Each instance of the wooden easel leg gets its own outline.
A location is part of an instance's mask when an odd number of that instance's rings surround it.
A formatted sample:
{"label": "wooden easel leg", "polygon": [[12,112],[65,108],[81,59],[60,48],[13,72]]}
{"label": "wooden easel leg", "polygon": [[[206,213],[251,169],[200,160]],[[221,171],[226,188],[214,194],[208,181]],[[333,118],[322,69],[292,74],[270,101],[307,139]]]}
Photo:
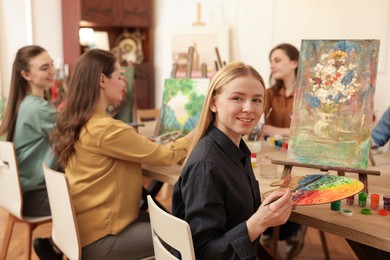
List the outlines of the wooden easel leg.
{"label": "wooden easel leg", "polygon": [[367,193],[368,193],[368,178],[366,174],[362,174],[360,173],[358,174],[359,176],[359,181],[361,181],[364,185],[363,191]]}
{"label": "wooden easel leg", "polygon": [[372,151],[370,148],[369,155],[369,159],[371,163],[372,166],[375,166],[376,164],[376,163],[373,156]]}
{"label": "wooden easel leg", "polygon": [[326,239],[325,232],[321,230],[319,230],[320,237],[323,249],[323,250],[325,257],[326,260],[330,259],[329,249],[328,248]]}
{"label": "wooden easel leg", "polygon": [[338,176],[345,176],[345,171],[337,171]]}
{"label": "wooden easel leg", "polygon": [[284,179],[287,175],[291,174],[292,168],[293,167],[289,165],[285,165],[283,171],[281,179]]}

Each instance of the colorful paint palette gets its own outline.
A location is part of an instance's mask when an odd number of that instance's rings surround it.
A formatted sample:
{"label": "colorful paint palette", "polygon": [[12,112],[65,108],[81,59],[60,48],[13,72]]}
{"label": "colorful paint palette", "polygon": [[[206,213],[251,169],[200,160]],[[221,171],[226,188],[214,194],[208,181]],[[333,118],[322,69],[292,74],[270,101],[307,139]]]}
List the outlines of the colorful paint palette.
{"label": "colorful paint palette", "polygon": [[[313,205],[318,204],[329,203],[335,201],[340,200],[353,195],[361,191],[364,187],[363,183],[355,179],[343,176],[323,175],[323,177],[313,182],[311,180],[318,178],[322,174],[312,174],[314,175],[298,176],[293,176],[291,182],[289,186],[293,191],[298,186],[303,187],[293,193],[293,205]],[[274,189],[263,194],[264,198],[274,191]],[[303,184],[308,183],[308,186]]]}

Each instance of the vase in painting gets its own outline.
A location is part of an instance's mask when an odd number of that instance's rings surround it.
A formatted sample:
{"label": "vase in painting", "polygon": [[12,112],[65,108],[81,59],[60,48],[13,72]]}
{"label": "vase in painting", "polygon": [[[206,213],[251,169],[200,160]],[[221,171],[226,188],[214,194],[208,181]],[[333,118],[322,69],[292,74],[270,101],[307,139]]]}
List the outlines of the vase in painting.
{"label": "vase in painting", "polygon": [[318,118],[314,125],[313,129],[314,135],[323,138],[333,138],[336,132],[336,128],[335,115],[330,113],[326,113],[320,112],[317,114]]}

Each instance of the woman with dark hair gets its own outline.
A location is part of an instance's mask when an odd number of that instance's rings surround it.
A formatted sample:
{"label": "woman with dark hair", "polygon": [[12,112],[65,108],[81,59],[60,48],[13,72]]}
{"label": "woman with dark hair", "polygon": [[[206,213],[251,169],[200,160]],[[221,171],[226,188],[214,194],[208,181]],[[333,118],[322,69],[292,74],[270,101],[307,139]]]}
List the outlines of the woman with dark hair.
{"label": "woman with dark hair", "polygon": [[[260,259],[267,259],[271,258],[259,244],[259,238],[266,228],[285,223],[292,212],[292,197],[290,189],[281,190],[273,193],[265,199],[261,205],[259,186],[255,178],[251,165],[250,152],[242,137],[250,133],[257,124],[263,112],[265,95],[264,81],[258,72],[252,67],[241,62],[235,62],[222,67],[212,79],[195,133],[190,155],[176,184],[173,191],[172,208],[173,214],[189,223],[192,233],[196,259],[255,259],[260,250]],[[280,199],[266,205],[276,198]],[[286,185],[290,181],[286,177]]]}
{"label": "woman with dark hair", "polygon": [[117,105],[121,102],[125,85],[120,65],[113,54],[103,50],[93,49],[86,52],[78,59],[69,86],[66,106],[59,115],[52,138],[59,161],[64,168],[69,179],[81,241],[82,251],[82,259],[138,259],[154,255],[151,231],[148,213],[139,210],[142,193],[142,171],[141,164],[170,165],[180,162],[186,157],[189,144],[189,136],[181,138],[166,146],[151,142],[146,138],[138,134],[134,128],[121,121],[114,119],[105,113],[109,105]]}
{"label": "woman with dark hair", "polygon": [[275,81],[272,87],[267,89],[266,97],[266,106],[264,110],[265,118],[265,123],[262,129],[262,136],[275,136],[273,135],[289,136],[294,97],[297,75],[299,55],[299,50],[292,45],[285,43],[276,46],[271,51],[269,57],[271,68],[271,81]]}
{"label": "woman with dark hair", "polygon": [[17,52],[14,61],[12,69],[11,87],[6,110],[0,128],[0,136],[6,135],[6,140],[14,143],[16,152],[23,194],[23,215],[28,216],[44,216],[51,215],[42,166],[43,160],[54,169],[57,168],[56,159],[51,152],[49,141],[49,134],[53,128],[57,112],[56,108],[49,102],[44,99],[44,91],[50,88],[54,84],[56,73],[52,59],[45,49],[39,46],[32,45],[20,48]]}
{"label": "woman with dark hair", "polygon": [[[56,158],[50,148],[49,139],[49,135],[53,128],[57,113],[56,108],[49,102],[44,99],[44,91],[53,86],[55,79],[56,71],[53,65],[53,60],[44,48],[34,45],[21,47],[17,52],[13,64],[10,93],[5,114],[0,127],[0,135],[6,135],[6,140],[13,142],[15,147],[23,195],[23,216],[47,216],[51,214],[44,176],[42,162],[44,162],[53,169],[58,170]],[[51,240],[49,238],[34,241],[34,247],[36,250],[36,242],[40,242],[40,245],[46,248],[50,253],[45,256],[38,250],[35,251],[41,259],[61,259],[61,254],[55,253]]]}

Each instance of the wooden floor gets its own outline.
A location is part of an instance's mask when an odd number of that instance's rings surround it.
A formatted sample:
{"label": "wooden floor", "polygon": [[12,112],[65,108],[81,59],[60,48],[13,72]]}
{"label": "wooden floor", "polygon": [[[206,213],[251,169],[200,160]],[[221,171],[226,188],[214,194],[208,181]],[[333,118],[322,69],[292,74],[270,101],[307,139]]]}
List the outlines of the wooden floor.
{"label": "wooden floor", "polygon": [[[302,260],[316,260],[325,259],[318,231],[309,227],[305,239],[304,247],[299,256],[293,259]],[[339,260],[349,260],[358,259],[343,238],[326,233],[326,237],[330,253],[330,259]],[[7,260],[11,260],[26,259],[23,246],[23,242],[25,239],[25,226],[16,223],[8,252]],[[171,202],[172,186],[164,185],[158,197],[159,201],[168,209],[171,210]],[[46,224],[37,228],[34,232],[33,237],[48,237],[51,232],[51,224]],[[0,209],[0,244],[2,245],[4,231],[7,214],[4,210]],[[285,259],[284,249],[285,243],[280,241],[278,246],[279,250],[279,259]],[[32,249],[33,254],[32,259],[35,260],[38,258]],[[145,183],[149,182],[145,179]]]}
{"label": "wooden floor", "polygon": [[[27,259],[24,246],[24,242],[26,239],[27,234],[27,230],[26,226],[21,223],[16,223],[14,227],[13,232],[8,250],[8,253],[6,259],[8,260],[12,260]],[[37,237],[49,237],[51,233],[51,222],[37,227],[33,233],[33,239]],[[8,213],[4,210],[0,208],[0,244],[2,247],[3,239]],[[32,255],[31,260],[35,260],[39,259],[32,248]],[[1,251],[1,246],[0,249]]]}

